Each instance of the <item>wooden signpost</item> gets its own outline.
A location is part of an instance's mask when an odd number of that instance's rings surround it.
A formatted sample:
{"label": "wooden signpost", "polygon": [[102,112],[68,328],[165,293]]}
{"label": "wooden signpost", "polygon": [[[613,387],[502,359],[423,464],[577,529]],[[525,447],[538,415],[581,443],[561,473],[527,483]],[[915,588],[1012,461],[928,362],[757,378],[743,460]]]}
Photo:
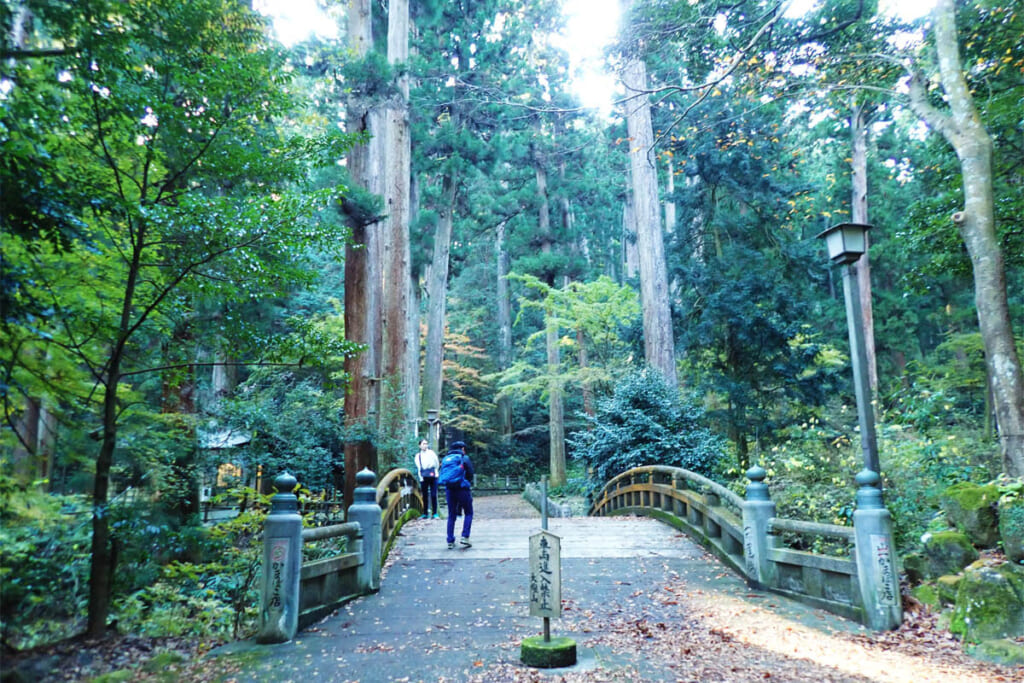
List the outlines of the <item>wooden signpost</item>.
{"label": "wooden signpost", "polygon": [[561,609],[561,567],[560,562],[561,556],[560,537],[547,531],[543,530],[530,536],[530,615],[542,617],[544,621],[544,630],[545,640],[550,640],[550,619],[560,617]]}
{"label": "wooden signpost", "polygon": [[541,508],[542,512],[542,530],[529,537],[529,563],[530,569],[529,592],[529,615],[543,618],[543,636],[524,639],[521,648],[521,661],[528,666],[548,668],[570,666],[576,663],[576,644],[572,639],[565,637],[552,639],[550,633],[550,619],[561,617],[561,538],[547,530],[547,483],[545,478],[542,482]]}

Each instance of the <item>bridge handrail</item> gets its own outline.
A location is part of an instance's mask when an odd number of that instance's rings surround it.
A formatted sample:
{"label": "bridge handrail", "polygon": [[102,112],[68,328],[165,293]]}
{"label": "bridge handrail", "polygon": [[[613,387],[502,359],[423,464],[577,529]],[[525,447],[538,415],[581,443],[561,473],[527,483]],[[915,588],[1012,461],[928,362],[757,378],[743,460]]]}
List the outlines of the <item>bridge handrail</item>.
{"label": "bridge handrail", "polygon": [[318,541],[336,537],[345,536],[351,539],[360,535],[361,531],[360,525],[355,523],[344,523],[327,526],[302,528],[301,536],[304,543]]}
{"label": "bridge handrail", "polygon": [[725,500],[737,511],[742,510],[743,501],[742,497],[718,483],[700,474],[679,467],[659,465],[649,465],[645,466],[639,466],[626,471],[609,480],[603,489],[602,494],[619,481],[623,479],[632,479],[641,474],[650,473],[657,473],[680,477],[711,491],[721,499]]}
{"label": "bridge handrail", "polygon": [[809,535],[842,539],[850,543],[855,542],[855,531],[853,527],[773,517],[768,520],[768,533],[786,532],[804,535]]}
{"label": "bridge handrail", "polygon": [[[780,593],[859,621],[877,629],[893,628],[902,621],[892,544],[891,516],[882,504],[877,473],[865,470],[857,475],[856,509],[853,527],[776,517],[763,468],[755,467],[746,472],[749,481],[744,498],[702,475],[675,466],[649,465],[627,470],[608,481],[593,502],[590,515],[646,514],[681,530],[701,543],[755,587]],[[815,552],[787,547],[781,534],[841,540],[849,554],[831,544],[834,553]],[[735,515],[725,504],[739,512]]]}
{"label": "bridge handrail", "polygon": [[376,500],[381,509],[382,535],[382,563],[386,557],[401,527],[408,519],[419,516],[424,508],[423,502],[418,483],[418,477],[406,468],[395,468],[386,473],[377,485]]}

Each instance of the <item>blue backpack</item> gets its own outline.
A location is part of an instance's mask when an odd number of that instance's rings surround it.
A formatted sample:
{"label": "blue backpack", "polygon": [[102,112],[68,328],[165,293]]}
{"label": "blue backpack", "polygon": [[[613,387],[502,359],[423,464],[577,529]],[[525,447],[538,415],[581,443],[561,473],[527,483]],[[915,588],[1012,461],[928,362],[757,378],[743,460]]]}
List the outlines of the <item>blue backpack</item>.
{"label": "blue backpack", "polygon": [[463,463],[463,456],[459,453],[450,453],[445,456],[441,462],[438,477],[438,484],[443,486],[452,487],[461,487],[465,481],[465,467]]}

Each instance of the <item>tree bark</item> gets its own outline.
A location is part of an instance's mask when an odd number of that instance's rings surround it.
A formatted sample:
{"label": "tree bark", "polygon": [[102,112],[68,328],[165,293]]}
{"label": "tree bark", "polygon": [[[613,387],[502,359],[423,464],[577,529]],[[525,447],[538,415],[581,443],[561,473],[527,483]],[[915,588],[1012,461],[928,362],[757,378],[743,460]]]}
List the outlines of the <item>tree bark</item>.
{"label": "tree bark", "polygon": [[[425,337],[421,309],[424,292],[426,272],[429,268],[429,264],[421,262],[419,272],[411,272],[409,287],[409,304],[407,314],[407,351],[405,365],[406,386],[409,415],[412,420],[417,441],[421,438],[419,431],[424,416],[421,402],[423,343]],[[411,230],[414,217],[420,213],[420,198],[419,185],[415,176],[410,173],[410,249],[412,244]],[[410,269],[414,265],[410,255]]]}
{"label": "tree bark", "polygon": [[[560,359],[558,346],[559,328],[557,320],[549,310],[545,316],[545,337],[546,341],[549,403],[549,431],[550,481],[552,486],[564,485],[566,478],[564,432],[564,414],[561,384],[559,376]],[[550,218],[550,207],[547,188],[547,175],[542,155],[536,150],[534,156],[537,193],[539,203],[538,230],[542,244],[542,253],[551,255],[553,240]],[[554,287],[555,279],[553,273],[547,272],[544,278],[549,287]]]}
{"label": "tree bark", "polygon": [[442,179],[441,203],[437,230],[434,239],[433,253],[428,273],[427,292],[428,299],[427,328],[423,385],[423,405],[426,410],[437,410],[440,417],[443,383],[443,348],[446,318],[446,301],[450,251],[457,185],[450,171],[446,171]]}
{"label": "tree bark", "polygon": [[[870,113],[866,111],[864,106],[855,102],[852,107],[851,118],[852,151],[851,155],[852,179],[852,222],[862,224],[868,224],[867,137],[867,128],[870,121]],[[870,234],[865,234],[865,251],[857,263],[858,285],[862,307],[862,317],[866,355],[866,361],[872,404],[877,415],[878,381],[875,340],[873,329],[873,317],[871,275],[869,254]]]}
{"label": "tree bark", "polygon": [[[653,161],[654,143],[645,64],[639,54],[626,55],[622,78],[628,97],[625,108],[630,148],[630,163],[636,224],[644,337],[645,357],[647,363],[662,374],[667,384],[674,389],[678,387],[667,272],[661,223],[656,171]],[[623,0],[624,16],[628,15],[630,0]]]}
{"label": "tree bark", "polygon": [[639,269],[639,258],[637,250],[635,204],[633,197],[633,188],[628,188],[626,201],[623,207],[622,228],[622,251],[621,258],[623,279],[631,279],[637,276]]}
{"label": "tree bark", "polygon": [[673,161],[670,156],[666,162],[666,199],[664,203],[665,225],[665,234],[671,234],[675,231],[677,220],[677,208],[673,196],[675,189],[675,174]]}
{"label": "tree bark", "polygon": [[967,85],[960,60],[955,12],[953,0],[938,0],[932,15],[939,69],[938,75],[949,109],[938,109],[930,103],[921,76],[915,75],[910,82],[910,103],[916,113],[943,136],[956,152],[961,168],[965,207],[953,216],[972,263],[977,314],[985,351],[988,378],[991,386],[1004,472],[1011,477],[1024,476],[1024,378],[1015,344],[1009,311],[1004,262],[995,229],[992,158],[993,143],[983,124]]}
{"label": "tree bark", "polygon": [[[403,71],[396,79],[397,94],[389,100],[386,111],[384,165],[386,218],[384,222],[383,261],[383,374],[390,382],[385,386],[400,393],[385,404],[405,414],[390,416],[392,428],[401,429],[414,417],[409,411],[409,378],[406,374],[408,334],[409,283],[411,279],[409,232],[410,212],[410,170],[411,147],[408,106],[409,76]],[[409,0],[391,0],[388,5],[388,63],[402,69],[408,60]]]}
{"label": "tree bark", "polygon": [[92,536],[90,549],[91,557],[86,633],[90,638],[101,638],[106,631],[111,599],[113,565],[108,502],[110,478],[118,432],[118,389],[127,345],[132,333],[132,315],[141,267],[143,250],[148,237],[145,222],[129,228],[132,239],[132,250],[126,275],[117,335],[112,347],[102,380],[104,385],[101,419],[101,442],[96,461],[93,488]]}
{"label": "tree bark", "polygon": [[[350,428],[361,424],[372,429],[371,421],[377,407],[378,350],[380,346],[380,252],[375,233],[364,221],[350,220],[351,242],[346,247],[344,281],[344,319],[346,340],[363,345],[364,351],[347,358],[343,366],[350,382],[344,404],[345,422]],[[381,164],[383,120],[380,111],[364,98],[351,98],[347,105],[347,130],[352,133],[365,132],[371,136],[369,142],[354,146],[348,155],[347,164],[352,181],[372,193],[380,194],[382,189]],[[353,499],[356,473],[363,468],[376,469],[376,453],[371,442],[363,438],[350,438],[345,442],[343,499],[349,504]],[[372,49],[373,41],[370,0],[351,0],[348,13],[348,29],[349,49],[358,57],[364,57]]]}
{"label": "tree bark", "polygon": [[[505,241],[506,224],[503,220],[498,226],[495,245],[497,280],[496,296],[498,335],[498,359],[499,371],[504,371],[510,367],[512,360],[512,322],[510,288],[507,277],[511,269],[511,261]],[[511,397],[503,396],[497,400],[497,412],[499,432],[503,444],[510,445],[513,426]]]}

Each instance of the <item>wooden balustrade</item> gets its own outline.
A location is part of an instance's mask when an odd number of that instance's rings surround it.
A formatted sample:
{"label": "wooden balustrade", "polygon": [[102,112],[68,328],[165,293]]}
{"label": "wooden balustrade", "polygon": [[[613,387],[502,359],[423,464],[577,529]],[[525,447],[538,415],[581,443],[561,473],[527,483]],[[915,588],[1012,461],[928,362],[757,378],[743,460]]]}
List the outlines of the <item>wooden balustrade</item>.
{"label": "wooden balustrade", "polygon": [[[898,624],[891,606],[877,604],[877,577],[860,577],[856,553],[857,533],[856,528],[775,517],[761,470],[752,476],[746,499],[699,474],[680,468],[661,466],[643,466],[624,472],[608,482],[593,503],[590,514],[597,516],[632,514],[651,516],[685,532],[712,552],[754,586],[782,594],[878,628],[891,628]],[[800,538],[802,549],[787,547],[786,537]],[[805,548],[828,547],[831,552],[812,552]],[[889,514],[873,510],[869,514]]]}

